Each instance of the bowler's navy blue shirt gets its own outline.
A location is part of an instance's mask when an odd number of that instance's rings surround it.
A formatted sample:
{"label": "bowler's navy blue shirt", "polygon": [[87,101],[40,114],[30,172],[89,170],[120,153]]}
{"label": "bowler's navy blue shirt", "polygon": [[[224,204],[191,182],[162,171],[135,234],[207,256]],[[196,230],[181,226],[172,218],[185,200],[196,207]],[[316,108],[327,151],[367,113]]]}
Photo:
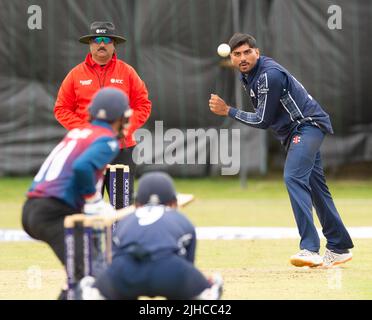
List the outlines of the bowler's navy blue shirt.
{"label": "bowler's navy blue shirt", "polygon": [[323,132],[332,134],[333,131],[329,116],[322,108],[318,102],[310,96],[302,84],[295,79],[287,70],[272,59],[262,55],[257,61],[256,66],[247,74],[241,74],[241,81],[246,91],[250,96],[255,112],[247,112],[231,107],[229,111],[229,116],[247,125],[263,129],[271,128],[278,139],[285,145],[290,137],[293,129],[300,123],[307,122],[320,128]]}

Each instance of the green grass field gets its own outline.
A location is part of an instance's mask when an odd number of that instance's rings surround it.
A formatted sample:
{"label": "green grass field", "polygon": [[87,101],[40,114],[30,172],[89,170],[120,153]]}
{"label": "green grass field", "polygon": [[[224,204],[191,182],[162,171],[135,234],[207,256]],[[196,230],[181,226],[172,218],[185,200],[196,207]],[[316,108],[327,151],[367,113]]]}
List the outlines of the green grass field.
{"label": "green grass field", "polygon": [[[295,268],[289,264],[288,257],[298,251],[298,240],[294,239],[285,240],[200,240],[198,244],[196,265],[205,273],[221,272],[225,281],[224,299],[372,299],[372,239],[354,239],[354,259],[341,268],[328,270]],[[247,189],[241,189],[239,179],[217,178],[215,179],[175,179],[178,192],[194,193],[197,201],[182,210],[197,226],[251,226],[296,227],[284,185],[281,180],[249,180]],[[64,270],[47,245],[39,242],[16,242],[8,243],[0,242],[0,299],[55,299],[64,280]],[[328,182],[330,189],[346,226],[372,226],[372,181],[336,180]],[[20,215],[25,193],[32,178],[0,178],[0,229],[10,228],[21,229]],[[35,285],[35,272],[41,276]]]}

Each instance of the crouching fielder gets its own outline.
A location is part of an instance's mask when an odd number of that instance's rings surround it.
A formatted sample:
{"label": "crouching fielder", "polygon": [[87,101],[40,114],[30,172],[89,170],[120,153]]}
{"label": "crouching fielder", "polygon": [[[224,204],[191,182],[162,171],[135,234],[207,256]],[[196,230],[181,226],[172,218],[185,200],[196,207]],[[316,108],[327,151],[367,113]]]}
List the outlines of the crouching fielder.
{"label": "crouching fielder", "polygon": [[113,239],[113,260],[111,265],[95,280],[89,276],[80,281],[81,299],[112,299],[116,300],[129,299],[136,299],[141,296],[147,296],[151,297],[160,296],[170,299],[219,299],[222,293],[222,278],[218,275],[214,275],[213,279],[209,280],[194,266],[196,239],[195,229],[191,222],[183,215],[177,211],[177,201],[175,189],[171,178],[167,174],[159,172],[145,174],[140,180],[136,200],[136,211],[118,222]]}

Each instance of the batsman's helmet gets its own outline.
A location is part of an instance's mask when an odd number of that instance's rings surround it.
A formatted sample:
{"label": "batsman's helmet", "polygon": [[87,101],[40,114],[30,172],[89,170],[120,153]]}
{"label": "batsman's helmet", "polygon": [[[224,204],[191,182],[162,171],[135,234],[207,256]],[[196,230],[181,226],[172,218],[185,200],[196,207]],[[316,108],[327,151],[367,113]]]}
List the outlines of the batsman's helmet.
{"label": "batsman's helmet", "polygon": [[142,205],[149,204],[161,204],[165,205],[177,200],[176,190],[175,189],[172,178],[166,173],[162,172],[151,172],[143,175],[139,180],[138,188],[136,198],[136,202]]}
{"label": "batsman's helmet", "polygon": [[115,88],[108,87],[102,89],[97,92],[92,101],[89,107],[89,112],[92,118],[105,121],[111,123],[123,116],[127,118],[131,115],[131,110],[129,107],[129,102],[128,98],[125,93],[120,90]]}

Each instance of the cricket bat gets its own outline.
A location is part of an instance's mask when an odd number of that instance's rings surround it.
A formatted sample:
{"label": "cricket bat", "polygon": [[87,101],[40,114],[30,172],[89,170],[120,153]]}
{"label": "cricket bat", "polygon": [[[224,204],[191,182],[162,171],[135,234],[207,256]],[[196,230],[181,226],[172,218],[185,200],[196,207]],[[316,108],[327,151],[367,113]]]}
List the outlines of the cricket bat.
{"label": "cricket bat", "polygon": [[[179,193],[181,194],[177,194],[177,199],[178,207],[184,207],[192,202],[195,198],[193,194],[183,194]],[[134,205],[131,205],[131,206],[120,209],[116,211],[117,213],[118,214],[114,217],[112,217],[113,221],[115,221],[119,220],[123,218],[127,215],[135,211],[135,209],[136,209]]]}

